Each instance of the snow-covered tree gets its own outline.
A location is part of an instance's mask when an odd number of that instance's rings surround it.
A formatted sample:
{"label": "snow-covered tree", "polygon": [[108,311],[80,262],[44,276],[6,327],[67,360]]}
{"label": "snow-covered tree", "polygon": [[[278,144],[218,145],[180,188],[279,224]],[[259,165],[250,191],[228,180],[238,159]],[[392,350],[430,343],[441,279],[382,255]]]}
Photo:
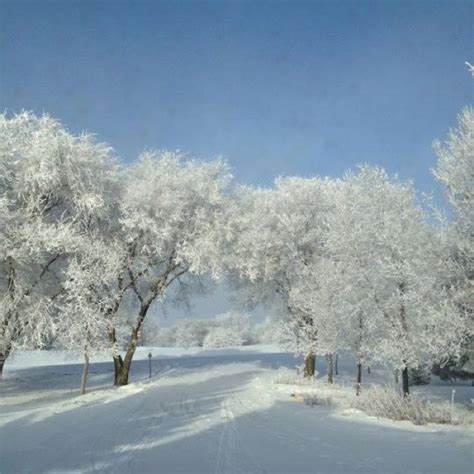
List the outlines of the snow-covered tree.
{"label": "snow-covered tree", "polygon": [[144,153],[130,169],[120,210],[120,222],[124,237],[125,255],[125,272],[119,276],[121,285],[134,300],[136,311],[134,316],[129,318],[131,329],[124,358],[119,353],[114,356],[116,386],[127,384],[130,365],[138,343],[138,336],[150,308],[158,300],[163,300],[170,286],[212,269],[207,256],[214,252],[215,241],[209,237],[214,235],[225,200],[226,189],[230,181],[230,176],[225,165],[219,160],[207,163],[188,160],[175,152]]}
{"label": "snow-covered tree", "polygon": [[328,256],[315,255],[302,269],[300,277],[293,287],[290,293],[290,304],[301,313],[306,315],[306,319],[311,321],[313,327],[317,328],[317,344],[315,348],[315,352],[326,357],[328,382],[333,383],[334,369],[333,354],[342,351],[351,349],[345,336],[347,332],[348,312],[352,310],[349,306],[345,297],[353,282],[348,280],[348,276],[344,271],[344,265],[329,258]]}
{"label": "snow-covered tree", "polygon": [[445,188],[447,198],[455,213],[461,231],[472,237],[474,216],[474,195],[473,191],[474,165],[474,110],[470,108],[465,108],[458,118],[458,128],[450,131],[445,143],[435,142],[434,148],[438,156],[437,166],[433,171],[435,176]]}
{"label": "snow-covered tree", "polygon": [[81,384],[81,394],[85,393],[90,358],[96,354],[108,354],[113,355],[117,353],[118,347],[111,338],[120,322],[117,316],[121,296],[123,292],[113,279],[104,278],[104,275],[117,275],[123,270],[123,253],[119,245],[114,247],[109,238],[105,241],[98,237],[84,235],[74,254],[70,256],[64,285],[65,290],[61,298],[60,306],[61,312],[57,325],[57,346],[67,349],[82,352],[85,359],[84,369]]}
{"label": "snow-covered tree", "polygon": [[149,317],[145,321],[142,327],[140,338],[141,345],[146,346],[159,346],[160,334],[162,330],[160,326],[156,317],[154,318]]}
{"label": "snow-covered tree", "polygon": [[287,321],[286,327],[289,331],[287,341],[292,345],[291,350],[306,355],[308,376],[312,372],[317,341],[317,330],[310,315],[301,311],[291,304],[289,295],[305,267],[315,254],[324,253],[324,235],[327,230],[327,218],[334,203],[332,195],[336,184],[332,180],[324,179],[282,178],[277,180],[273,189],[256,189],[242,188],[236,198],[235,207],[228,221],[234,230],[229,234],[234,237],[230,244],[232,260],[229,265],[233,281],[237,283],[245,301],[251,304],[262,303],[273,305],[274,312]]}
{"label": "snow-covered tree", "polygon": [[185,348],[186,349],[190,347],[203,347],[205,339],[209,331],[214,324],[212,320],[192,320],[186,319],[177,322],[175,326],[175,332],[176,346]]}
{"label": "snow-covered tree", "polygon": [[[351,350],[357,361],[357,382],[360,389],[362,365],[374,360],[389,363],[403,371],[404,391],[408,394],[408,368],[416,367],[427,358],[441,362],[459,351],[459,343],[466,335],[466,321],[454,312],[448,284],[452,277],[453,268],[449,261],[446,243],[441,233],[428,223],[429,217],[418,201],[413,186],[390,177],[382,170],[365,166],[356,174],[348,173],[333,194],[335,201],[326,221],[328,226],[322,238],[323,250],[311,254],[300,271],[291,288],[289,301],[292,308],[305,315],[317,332],[317,350],[329,355],[335,351]],[[328,375],[332,364],[328,355]]]}
{"label": "snow-covered tree", "polygon": [[223,347],[236,347],[244,345],[248,341],[250,328],[249,323],[249,316],[235,311],[229,311],[229,312],[216,316],[215,323],[209,330],[204,340],[204,346],[216,348]]}
{"label": "snow-covered tree", "polygon": [[156,345],[159,347],[177,347],[176,340],[176,329],[175,325],[170,327],[162,327],[160,328],[156,337]]}
{"label": "snow-covered tree", "polygon": [[256,343],[263,344],[272,344],[281,345],[282,341],[282,336],[280,332],[281,325],[279,321],[274,317],[267,317],[263,322],[258,324],[253,328],[254,338]]}
{"label": "snow-covered tree", "polygon": [[434,360],[442,361],[459,352],[459,344],[466,335],[465,319],[453,310],[447,284],[451,277],[451,268],[445,243],[440,233],[428,223],[428,215],[419,203],[412,185],[390,177],[382,170],[363,166],[358,174],[347,174],[343,210],[331,224],[332,229],[328,247],[335,261],[341,263],[343,268],[340,274],[348,278],[346,289],[340,293],[349,308],[346,326],[349,344],[356,349],[356,356],[391,364],[402,371],[404,393],[408,393],[408,369],[416,366],[428,357]]}
{"label": "snow-covered tree", "polygon": [[19,348],[40,348],[55,335],[58,312],[57,302],[64,289],[63,284],[68,255],[75,252],[79,237],[92,221],[103,218],[109,212],[104,193],[116,178],[116,164],[109,146],[96,142],[91,135],[74,136],[64,129],[60,123],[47,116],[37,117],[29,112],[10,117],[0,115],[0,234],[0,372],[9,353]]}
{"label": "snow-covered tree", "polygon": [[[450,132],[445,143],[435,142],[435,150],[438,156],[437,166],[433,171],[434,175],[444,187],[446,196],[453,211],[453,220],[448,232],[450,240],[452,257],[459,269],[458,273],[452,283],[457,289],[455,300],[460,311],[465,313],[471,320],[471,326],[474,326],[474,111],[470,108],[466,108],[458,118],[458,128]],[[457,372],[467,371],[474,374],[474,341],[471,337],[466,346],[466,350],[461,363],[457,368]],[[455,365],[453,360],[450,365]]]}

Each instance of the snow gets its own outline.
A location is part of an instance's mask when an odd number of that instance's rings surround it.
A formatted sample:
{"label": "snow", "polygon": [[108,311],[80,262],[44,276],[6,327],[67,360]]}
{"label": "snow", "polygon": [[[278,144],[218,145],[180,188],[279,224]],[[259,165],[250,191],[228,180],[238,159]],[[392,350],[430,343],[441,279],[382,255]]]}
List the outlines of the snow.
{"label": "snow", "polygon": [[[270,346],[248,346],[236,349],[217,349],[139,348],[132,369],[132,384],[116,389],[111,387],[112,365],[107,358],[92,363],[88,394],[78,396],[82,360],[64,352],[21,353],[7,363],[1,387],[0,416],[0,456],[2,473],[157,473],[358,473],[472,473],[474,431],[470,426],[450,427],[438,425],[422,426],[373,418],[350,408],[348,402],[352,396],[352,364],[346,359],[340,358],[341,373],[334,388],[327,387],[323,380],[325,372],[322,357],[317,360],[321,379],[308,388],[274,383],[280,368],[293,369],[298,361],[290,354],[282,353]],[[454,386],[438,383],[434,386],[415,388],[420,392],[428,390],[439,399],[449,400],[452,388],[456,389],[456,400],[466,408],[474,394],[473,388],[466,385]],[[309,407],[291,398],[290,392],[315,388],[331,395],[333,402],[332,406]],[[366,382],[386,380],[387,372],[374,366],[371,375],[364,374]],[[152,378],[148,378],[148,352],[153,353]]]}

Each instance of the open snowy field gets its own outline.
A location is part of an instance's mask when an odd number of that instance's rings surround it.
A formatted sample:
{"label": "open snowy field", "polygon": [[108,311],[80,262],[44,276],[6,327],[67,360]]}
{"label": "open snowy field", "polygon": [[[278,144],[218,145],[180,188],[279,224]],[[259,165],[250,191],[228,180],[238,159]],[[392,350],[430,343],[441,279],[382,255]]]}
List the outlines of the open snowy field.
{"label": "open snowy field", "polygon": [[[472,426],[448,427],[440,425],[422,426],[373,418],[349,408],[353,393],[351,382],[355,372],[350,362],[342,358],[335,388],[325,388],[323,359],[319,358],[317,368],[321,378],[314,386],[298,387],[273,382],[282,367],[293,369],[298,361],[293,356],[265,346],[251,346],[240,349],[216,350],[193,349],[186,351],[173,348],[139,348],[133,367],[130,386],[112,389],[113,367],[107,359],[92,364],[89,385],[89,393],[82,397],[77,395],[82,367],[80,360],[68,359],[64,353],[44,352],[21,354],[8,362],[1,387],[0,416],[0,473],[103,473],[310,473],[473,473],[474,432]],[[414,388],[414,392],[429,391],[432,398],[448,400],[454,387],[459,410],[469,416],[473,387],[437,384],[427,387]],[[333,398],[330,406],[309,407],[289,396],[295,391],[319,389]],[[385,380],[389,374],[375,367],[370,375],[364,374],[366,383]],[[148,351],[153,352],[152,379],[148,378]]]}

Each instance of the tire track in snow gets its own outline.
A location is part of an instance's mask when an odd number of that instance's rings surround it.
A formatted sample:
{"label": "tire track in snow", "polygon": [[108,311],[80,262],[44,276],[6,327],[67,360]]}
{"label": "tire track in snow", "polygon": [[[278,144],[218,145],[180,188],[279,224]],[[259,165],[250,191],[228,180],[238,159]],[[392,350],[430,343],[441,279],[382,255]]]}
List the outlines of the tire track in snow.
{"label": "tire track in snow", "polygon": [[243,442],[237,427],[232,409],[232,402],[233,395],[221,403],[220,416],[222,424],[222,431],[219,440],[214,474],[243,474],[247,473],[266,474],[267,472],[258,462],[252,451],[247,448]]}

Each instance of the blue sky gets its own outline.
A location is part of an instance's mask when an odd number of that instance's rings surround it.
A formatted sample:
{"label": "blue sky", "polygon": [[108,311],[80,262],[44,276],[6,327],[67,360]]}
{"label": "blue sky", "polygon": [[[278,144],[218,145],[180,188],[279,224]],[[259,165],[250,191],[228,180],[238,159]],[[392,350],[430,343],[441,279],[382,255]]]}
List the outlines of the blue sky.
{"label": "blue sky", "polygon": [[238,180],[254,184],[269,184],[276,175],[338,175],[361,162],[376,163],[411,179],[425,192],[434,186],[428,169],[436,162],[430,147],[434,138],[443,136],[463,106],[472,102],[472,81],[463,63],[472,58],[474,2],[463,1],[357,2],[174,1],[137,2],[113,1],[1,1],[1,108],[11,112],[29,108],[40,114],[43,110],[62,120],[73,131],[89,130],[111,144],[125,161],[133,160],[143,148],[179,149],[201,158],[223,155],[230,163]]}
{"label": "blue sky", "polygon": [[429,169],[436,163],[431,147],[433,139],[443,137],[464,105],[472,103],[473,83],[463,61],[473,60],[473,1],[331,1],[327,2],[239,1],[59,1],[0,1],[0,107],[10,112],[25,109],[48,113],[63,121],[73,132],[91,131],[112,145],[121,158],[131,162],[144,148],[180,149],[200,159],[222,155],[230,162],[237,181],[268,186],[277,175],[337,175],[361,162],[375,163],[414,181],[419,189],[440,195]]}

